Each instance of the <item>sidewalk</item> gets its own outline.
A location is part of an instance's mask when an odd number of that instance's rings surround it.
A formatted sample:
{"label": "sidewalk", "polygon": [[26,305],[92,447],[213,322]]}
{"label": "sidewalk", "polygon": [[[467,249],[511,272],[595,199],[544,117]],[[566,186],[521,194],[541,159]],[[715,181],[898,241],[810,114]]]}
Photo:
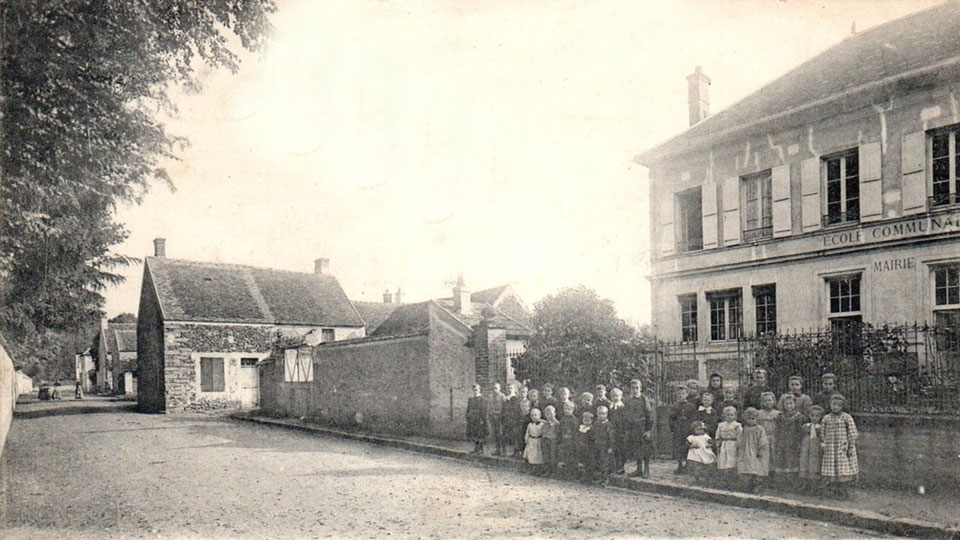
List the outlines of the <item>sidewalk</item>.
{"label": "sidewalk", "polygon": [[[607,485],[630,490],[685,497],[716,503],[788,513],[803,518],[832,522],[846,526],[864,528],[890,534],[930,538],[960,538],[960,498],[951,493],[925,494],[875,488],[855,488],[852,500],[842,501],[781,491],[767,490],[759,495],[696,486],[690,476],[672,474],[676,463],[655,459],[651,464],[651,478],[645,479],[621,476],[612,477]],[[489,451],[482,456],[471,454],[472,444],[464,441],[453,441],[420,437],[402,437],[342,430],[285,418],[281,419],[238,413],[231,416],[239,420],[306,431],[451,458],[522,471],[525,464],[513,458],[495,457]]]}

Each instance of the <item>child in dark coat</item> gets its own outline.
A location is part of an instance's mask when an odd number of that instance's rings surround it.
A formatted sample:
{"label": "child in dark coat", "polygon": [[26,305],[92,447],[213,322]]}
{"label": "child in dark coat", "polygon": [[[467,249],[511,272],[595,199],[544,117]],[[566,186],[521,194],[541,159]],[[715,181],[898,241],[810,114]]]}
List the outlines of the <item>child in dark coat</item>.
{"label": "child in dark coat", "polygon": [[596,453],[593,438],[593,413],[586,412],[581,415],[581,422],[575,435],[575,443],[579,473],[582,480],[586,480],[590,479],[594,476],[597,466]]}
{"label": "child in dark coat", "polygon": [[466,437],[474,443],[473,454],[483,454],[483,443],[487,436],[487,401],[482,394],[480,385],[476,384],[473,387],[474,396],[469,398],[466,410]]}
{"label": "child in dark coat", "polygon": [[567,475],[571,474],[577,470],[577,458],[575,442],[576,434],[579,426],[579,422],[574,413],[575,408],[573,402],[567,401],[563,407],[563,415],[560,419],[558,446],[558,472]]}
{"label": "child in dark coat", "polygon": [[596,421],[591,430],[598,472],[604,476],[610,475],[616,469],[615,450],[616,434],[613,425],[608,418],[608,408],[602,405],[597,408],[597,414]]}

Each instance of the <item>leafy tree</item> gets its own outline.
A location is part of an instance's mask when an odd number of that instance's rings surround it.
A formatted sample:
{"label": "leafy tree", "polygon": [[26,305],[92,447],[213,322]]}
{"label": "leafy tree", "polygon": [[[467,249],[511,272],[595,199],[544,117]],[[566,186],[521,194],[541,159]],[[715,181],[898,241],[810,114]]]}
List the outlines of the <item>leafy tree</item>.
{"label": "leafy tree", "polygon": [[160,117],[176,110],[167,93],[173,84],[198,89],[195,69],[205,64],[216,68],[239,69],[236,44],[249,50],[262,49],[270,26],[267,17],[275,8],[271,0],[24,0],[2,3],[2,138],[0,152],[2,210],[0,217],[0,326],[18,361],[51,361],[47,332],[74,332],[100,317],[105,287],[123,280],[114,270],[136,260],[110,251],[128,235],[124,227],[113,220],[117,203],[138,203],[151,185],[159,182],[173,187],[160,162],[174,157],[177,145],[185,142],[166,131]]}
{"label": "leafy tree", "polygon": [[137,318],[135,314],[129,313],[122,313],[108,320],[109,323],[137,323]]}
{"label": "leafy tree", "polygon": [[644,355],[646,348],[637,330],[618,317],[612,301],[601,297],[594,291],[582,286],[564,289],[539,301],[534,307],[533,323],[534,331],[524,355],[517,362],[516,370],[518,379],[529,379],[536,385],[551,382],[584,389],[599,383],[624,387],[630,379],[637,378],[649,382],[651,378]]}

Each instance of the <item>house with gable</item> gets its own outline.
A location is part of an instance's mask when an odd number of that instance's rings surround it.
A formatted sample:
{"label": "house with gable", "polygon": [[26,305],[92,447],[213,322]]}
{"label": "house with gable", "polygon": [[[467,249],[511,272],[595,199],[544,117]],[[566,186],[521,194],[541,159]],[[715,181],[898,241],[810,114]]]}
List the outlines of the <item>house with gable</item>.
{"label": "house with gable", "polygon": [[360,338],[365,335],[364,322],[334,276],[329,274],[329,259],[317,259],[313,274],[230,264],[172,259],[165,256],[165,239],[154,240],[155,255],[145,259],[137,326],[137,353],[139,365],[138,403],[141,411],[158,412],[195,407],[254,407],[259,403],[260,383],[258,363],[268,356],[278,337],[301,338],[310,335],[318,342]]}
{"label": "house with gable", "polygon": [[[94,374],[91,381],[88,373],[88,388],[84,386],[84,391],[94,390],[102,394],[120,393],[133,394],[137,367],[136,323],[110,322],[104,317],[100,323],[100,327],[93,339],[90,350],[94,367]],[[85,381],[78,379],[83,387]]]}
{"label": "house with gable", "polygon": [[471,294],[460,279],[451,297],[406,304],[395,304],[389,315],[364,338],[289,349],[277,353],[263,364],[261,409],[268,414],[315,417],[323,422],[341,425],[360,425],[382,431],[462,438],[465,423],[465,409],[473,384],[478,383],[488,390],[494,382],[507,383],[513,379],[512,359],[523,352],[526,341],[532,332],[524,306],[511,287],[506,286]]}

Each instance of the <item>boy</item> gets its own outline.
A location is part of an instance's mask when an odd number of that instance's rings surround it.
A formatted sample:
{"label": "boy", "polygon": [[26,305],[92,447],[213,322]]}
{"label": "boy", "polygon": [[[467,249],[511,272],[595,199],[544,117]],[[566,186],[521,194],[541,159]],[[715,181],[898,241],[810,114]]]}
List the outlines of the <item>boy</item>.
{"label": "boy", "polygon": [[504,434],[504,424],[503,407],[507,397],[502,393],[500,383],[494,383],[489,401],[488,414],[488,418],[491,436],[494,440],[496,447],[495,456],[503,456],[505,443]]}
{"label": "boy", "polygon": [[722,402],[717,408],[722,412],[728,407],[733,407],[738,411],[740,411],[741,404],[736,395],[736,390],[732,385],[728,384],[722,388]]}
{"label": "boy", "polygon": [[615,455],[614,448],[616,435],[613,426],[608,418],[608,408],[602,405],[597,408],[596,422],[591,431],[598,470],[601,475],[606,476],[612,473],[615,468]]}
{"label": "boy", "polygon": [[516,434],[518,430],[518,424],[522,423],[520,418],[521,414],[521,410],[520,399],[517,394],[515,385],[509,384],[507,387],[507,395],[503,404],[502,427],[505,441],[504,446],[508,445],[513,446],[513,453],[515,456],[517,452],[516,439]]}
{"label": "boy", "polygon": [[567,401],[563,407],[563,414],[560,420],[560,424],[559,428],[560,436],[558,443],[558,470],[568,475],[577,468],[577,456],[575,444],[576,435],[579,425],[579,423],[574,413],[575,408],[572,402]]}
{"label": "boy", "polygon": [[592,478],[596,470],[596,464],[595,448],[592,440],[593,436],[591,432],[593,428],[593,414],[589,412],[582,413],[581,423],[575,436],[575,443],[578,466],[577,468],[580,474],[581,480],[588,480]]}
{"label": "boy", "polygon": [[487,402],[483,395],[479,384],[474,384],[472,388],[474,393],[473,397],[469,398],[466,410],[466,437],[474,443],[473,454],[483,454],[483,443],[487,436],[487,428],[486,424],[487,410]]}
{"label": "boy", "polygon": [[595,388],[595,394],[594,405],[598,408],[601,406],[609,408],[611,404],[611,400],[607,399],[607,393],[605,385],[599,383]]}
{"label": "boy", "polygon": [[655,414],[652,402],[642,392],[642,382],[638,379],[633,379],[630,383],[631,396],[624,401],[622,419],[625,425],[626,436],[625,445],[625,460],[636,459],[637,468],[631,475],[649,477],[649,460],[653,450],[653,431],[655,424]]}
{"label": "boy", "polygon": [[542,393],[540,397],[540,406],[542,412],[547,406],[552,406],[556,409],[559,405],[557,399],[553,395],[553,386],[550,384],[545,384],[542,389]]}

